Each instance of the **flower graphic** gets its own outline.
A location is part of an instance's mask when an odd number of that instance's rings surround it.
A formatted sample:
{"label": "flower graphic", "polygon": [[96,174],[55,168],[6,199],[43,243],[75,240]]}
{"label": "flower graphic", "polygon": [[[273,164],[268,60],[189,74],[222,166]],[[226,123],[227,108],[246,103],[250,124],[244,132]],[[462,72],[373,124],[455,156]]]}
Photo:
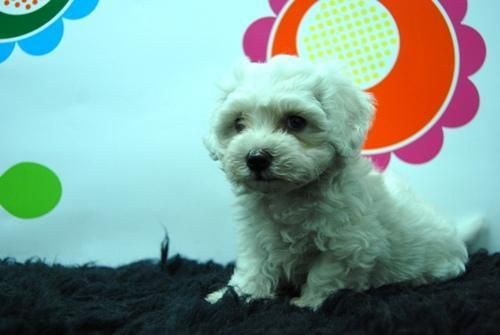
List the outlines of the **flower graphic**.
{"label": "flower graphic", "polygon": [[341,63],[356,84],[375,95],[377,102],[377,114],[364,146],[363,154],[370,157],[381,170],[386,169],[393,154],[405,162],[416,164],[428,162],[440,152],[444,139],[443,129],[464,126],[473,119],[479,109],[479,93],[469,77],[481,68],[486,56],[486,46],[478,31],[462,23],[467,10],[467,0],[422,0],[418,1],[380,0],[269,0],[270,6],[275,15],[258,19],[247,28],[243,40],[244,53],[254,62],[263,62],[277,54],[297,55],[315,61]]}
{"label": "flower graphic", "polygon": [[44,55],[54,50],[61,40],[63,35],[64,28],[63,19],[73,20],[83,18],[92,12],[97,5],[98,0],[0,0],[0,63],[6,60],[12,52],[16,44],[25,52],[32,55]]}

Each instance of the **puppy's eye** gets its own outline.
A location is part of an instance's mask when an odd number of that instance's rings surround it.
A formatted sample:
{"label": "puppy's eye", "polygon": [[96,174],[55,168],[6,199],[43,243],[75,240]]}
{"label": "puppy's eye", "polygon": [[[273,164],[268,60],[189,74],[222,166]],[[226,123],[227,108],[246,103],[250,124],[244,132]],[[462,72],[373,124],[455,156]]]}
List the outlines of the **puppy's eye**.
{"label": "puppy's eye", "polygon": [[304,129],[307,124],[307,121],[303,118],[299,116],[289,116],[286,121],[287,128],[294,131],[300,131]]}
{"label": "puppy's eye", "polygon": [[245,129],[245,124],[244,126],[243,119],[240,117],[234,121],[234,127],[236,131],[237,132],[239,133]]}

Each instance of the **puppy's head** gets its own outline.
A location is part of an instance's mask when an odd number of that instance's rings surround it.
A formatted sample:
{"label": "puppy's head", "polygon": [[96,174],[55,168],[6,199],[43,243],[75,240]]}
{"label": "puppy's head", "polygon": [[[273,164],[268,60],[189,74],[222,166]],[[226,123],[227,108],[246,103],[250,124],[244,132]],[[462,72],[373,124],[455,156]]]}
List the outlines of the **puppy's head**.
{"label": "puppy's head", "polygon": [[295,57],[287,56],[278,56],[263,64],[246,62],[240,65],[222,88],[223,94],[215,112],[211,132],[205,142],[213,158],[221,161],[223,169],[231,183],[248,189],[266,193],[285,192],[299,188],[315,180],[332,166],[338,158],[359,155],[364,138],[371,122],[373,111],[371,96],[358,89],[342,76],[331,66],[313,64]]}

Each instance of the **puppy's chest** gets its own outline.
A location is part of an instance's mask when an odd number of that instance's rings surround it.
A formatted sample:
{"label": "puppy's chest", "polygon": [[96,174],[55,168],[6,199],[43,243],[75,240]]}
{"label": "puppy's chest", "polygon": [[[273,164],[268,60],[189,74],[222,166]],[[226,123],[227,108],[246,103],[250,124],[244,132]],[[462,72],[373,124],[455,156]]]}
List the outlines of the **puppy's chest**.
{"label": "puppy's chest", "polygon": [[267,214],[267,218],[270,225],[272,225],[272,230],[275,238],[274,241],[277,245],[273,246],[295,255],[310,253],[315,247],[315,240],[318,234],[318,230],[316,226],[317,218],[317,213],[311,208],[295,208],[291,207],[285,208],[275,208],[271,207]]}

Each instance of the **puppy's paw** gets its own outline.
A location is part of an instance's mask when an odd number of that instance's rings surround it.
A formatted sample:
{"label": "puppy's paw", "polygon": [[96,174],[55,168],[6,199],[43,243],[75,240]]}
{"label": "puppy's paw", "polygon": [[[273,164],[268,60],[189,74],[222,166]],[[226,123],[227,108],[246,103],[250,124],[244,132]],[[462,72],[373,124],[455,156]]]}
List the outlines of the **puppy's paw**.
{"label": "puppy's paw", "polygon": [[307,296],[302,296],[291,299],[290,304],[294,305],[301,308],[309,308],[315,311],[321,306],[324,300],[325,299],[321,297]]}
{"label": "puppy's paw", "polygon": [[220,289],[209,294],[205,297],[205,301],[209,302],[209,303],[213,304],[219,301],[223,296],[227,290],[227,287],[223,287],[225,288]]}

